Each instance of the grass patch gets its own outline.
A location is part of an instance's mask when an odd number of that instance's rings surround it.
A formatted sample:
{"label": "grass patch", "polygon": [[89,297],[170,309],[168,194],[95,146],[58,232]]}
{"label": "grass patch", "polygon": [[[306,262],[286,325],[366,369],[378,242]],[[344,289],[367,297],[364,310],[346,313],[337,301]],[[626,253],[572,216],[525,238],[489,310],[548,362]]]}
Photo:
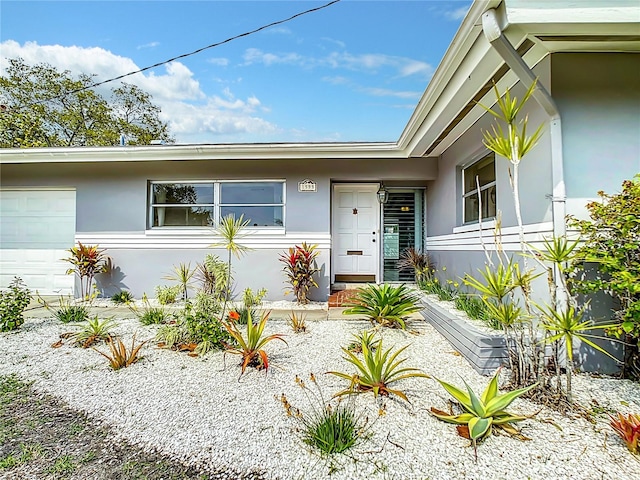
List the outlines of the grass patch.
{"label": "grass patch", "polygon": [[96,478],[96,472],[100,472],[100,479],[155,480],[206,480],[210,478],[241,478],[242,473],[231,470],[213,469],[208,476],[158,453],[146,452],[126,442],[113,442],[114,433],[109,428],[97,426],[85,415],[72,409],[50,396],[34,392],[29,384],[21,381],[16,375],[0,376],[0,453],[0,478],[24,478],[24,472],[28,471],[31,478],[53,479],[72,478]]}

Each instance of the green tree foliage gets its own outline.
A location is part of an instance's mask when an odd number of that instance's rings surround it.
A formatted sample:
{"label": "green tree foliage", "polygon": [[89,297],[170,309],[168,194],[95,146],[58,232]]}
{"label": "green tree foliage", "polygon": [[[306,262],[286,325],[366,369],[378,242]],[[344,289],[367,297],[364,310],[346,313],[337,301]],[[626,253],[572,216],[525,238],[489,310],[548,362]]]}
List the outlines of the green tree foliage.
{"label": "green tree foliage", "polygon": [[[628,347],[625,357],[625,373],[640,378],[640,355],[638,351],[640,346],[640,173],[634,179],[623,181],[621,193],[615,194],[607,194],[601,191],[597,193],[602,201],[588,203],[587,208],[591,219],[585,220],[570,219],[570,225],[579,230],[584,242],[578,253],[579,261],[574,264],[576,270],[571,284],[581,292],[607,292],[617,300],[619,306],[614,314],[618,325],[608,332],[616,336],[625,338]],[[596,276],[585,274],[584,270],[591,262],[598,265]]]}
{"label": "green tree foliage", "polygon": [[91,75],[81,74],[76,78],[67,70],[61,72],[46,63],[29,65],[21,58],[9,59],[5,75],[0,77],[0,147],[12,148],[67,146],[102,146],[117,145],[122,133],[129,145],[149,144],[152,139],[172,141],[167,124],[159,120],[160,108],[153,104],[151,96],[135,85],[125,84],[113,89],[108,99],[89,87],[94,83]]}

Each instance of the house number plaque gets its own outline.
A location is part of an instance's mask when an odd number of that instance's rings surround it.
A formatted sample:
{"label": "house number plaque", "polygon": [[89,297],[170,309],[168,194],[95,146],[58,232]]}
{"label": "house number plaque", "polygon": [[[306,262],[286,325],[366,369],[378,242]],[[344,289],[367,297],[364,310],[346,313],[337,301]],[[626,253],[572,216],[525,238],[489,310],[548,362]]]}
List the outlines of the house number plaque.
{"label": "house number plaque", "polygon": [[316,192],[317,190],[317,183],[309,179],[306,179],[298,183],[298,191],[301,192]]}

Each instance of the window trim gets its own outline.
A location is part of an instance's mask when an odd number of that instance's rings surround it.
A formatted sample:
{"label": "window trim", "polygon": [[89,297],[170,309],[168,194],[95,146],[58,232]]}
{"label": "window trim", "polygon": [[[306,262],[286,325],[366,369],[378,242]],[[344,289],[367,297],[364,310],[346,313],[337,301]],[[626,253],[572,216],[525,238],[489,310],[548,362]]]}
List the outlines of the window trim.
{"label": "window trim", "polygon": [[[250,226],[251,229],[256,229],[262,231],[284,231],[286,224],[286,179],[240,179],[230,180],[201,179],[197,180],[148,180],[147,216],[148,214],[146,231],[167,231],[172,230],[183,231],[187,231],[195,233],[211,227],[181,225],[161,226],[153,226],[154,208],[163,207],[182,207],[186,206],[205,207],[209,207],[213,209],[213,218],[214,225],[218,224],[221,218],[220,212],[222,207],[229,207],[240,206],[244,207],[265,206],[282,207],[282,225],[262,226]],[[278,183],[282,185],[282,203],[245,203],[221,204],[221,184],[225,183]],[[213,184],[213,203],[183,204],[161,204],[153,203],[153,186],[162,184]]]}
{"label": "window trim", "polygon": [[[479,194],[493,187],[496,194],[496,201],[493,202],[496,206],[496,213],[492,216],[483,217],[482,221],[488,221],[495,220],[497,213],[497,185],[496,162],[496,156],[494,152],[488,152],[484,151],[480,156],[476,156],[474,160],[461,167],[461,179],[462,204],[462,226],[473,225],[480,223],[478,218],[471,220],[466,220],[465,216],[466,212],[466,200],[475,195]],[[494,180],[480,187],[480,192],[478,192],[477,186],[465,194],[465,174],[468,169],[477,165],[489,157],[493,157],[494,171]]]}

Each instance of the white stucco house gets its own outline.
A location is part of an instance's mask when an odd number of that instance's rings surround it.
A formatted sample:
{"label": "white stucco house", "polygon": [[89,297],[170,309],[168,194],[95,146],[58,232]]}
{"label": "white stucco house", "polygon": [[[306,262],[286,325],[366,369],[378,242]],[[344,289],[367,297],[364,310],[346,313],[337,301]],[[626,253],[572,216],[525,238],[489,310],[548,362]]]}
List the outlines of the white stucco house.
{"label": "white stucco house", "polygon": [[[410,246],[426,249],[438,265],[446,265],[452,277],[476,270],[483,263],[475,191],[465,179],[480,177],[485,212],[483,225],[491,249],[493,218],[501,210],[504,249],[519,250],[506,160],[497,158],[482,145],[482,133],[494,121],[478,103],[489,106],[495,103],[492,85],[520,96],[535,78],[539,80],[534,99],[527,104],[530,125],[545,124],[542,140],[521,166],[524,223],[529,241],[564,232],[566,214],[583,215],[585,205],[600,190],[615,192],[622,182],[640,171],[640,6],[637,1],[613,0],[568,1],[475,0],[399,139],[391,143],[158,145],[131,147],[0,149],[0,286],[5,287],[16,274],[41,294],[71,293],[74,279],[65,274],[64,251],[78,242],[101,245],[113,259],[118,273],[105,288],[127,288],[138,297],[154,289],[175,263],[201,261],[215,243],[210,226],[227,213],[244,214],[253,223],[244,243],[254,251],[234,264],[236,282],[243,287],[268,288],[270,299],[282,298],[284,285],[278,253],[303,241],[320,246],[320,288],[311,294],[313,299],[326,300],[333,283],[357,281],[411,280],[411,273],[397,272],[398,252]],[[377,199],[386,192],[386,204]]]}

